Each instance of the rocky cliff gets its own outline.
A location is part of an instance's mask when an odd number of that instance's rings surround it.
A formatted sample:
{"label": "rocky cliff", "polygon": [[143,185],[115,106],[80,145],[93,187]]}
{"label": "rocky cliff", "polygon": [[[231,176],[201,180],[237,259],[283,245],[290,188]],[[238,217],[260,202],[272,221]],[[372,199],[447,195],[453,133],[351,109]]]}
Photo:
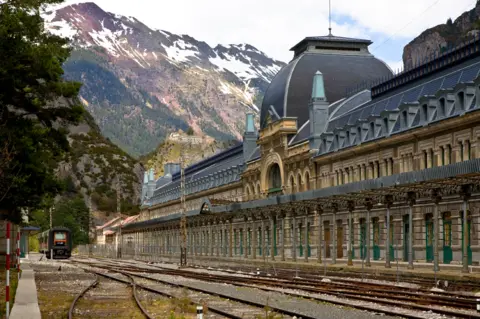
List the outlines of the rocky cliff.
{"label": "rocky cliff", "polygon": [[475,8],[469,11],[465,12],[454,21],[448,19],[446,23],[431,28],[426,30],[404,47],[403,58],[404,67],[409,68],[416,64],[421,62],[427,57],[431,56],[436,53],[443,52],[447,47],[457,45],[479,34],[480,26],[480,3],[478,0]]}

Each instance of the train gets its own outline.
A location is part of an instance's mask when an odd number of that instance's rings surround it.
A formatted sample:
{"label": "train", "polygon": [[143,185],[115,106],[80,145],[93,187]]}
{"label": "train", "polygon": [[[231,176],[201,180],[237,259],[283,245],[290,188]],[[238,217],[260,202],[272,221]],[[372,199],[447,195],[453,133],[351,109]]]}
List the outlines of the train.
{"label": "train", "polygon": [[[72,238],[71,229],[64,227],[54,227],[38,235],[40,244],[40,252],[46,256],[48,260],[53,257],[53,259],[67,259],[71,257],[72,247]],[[53,256],[49,256],[52,254],[53,252]]]}

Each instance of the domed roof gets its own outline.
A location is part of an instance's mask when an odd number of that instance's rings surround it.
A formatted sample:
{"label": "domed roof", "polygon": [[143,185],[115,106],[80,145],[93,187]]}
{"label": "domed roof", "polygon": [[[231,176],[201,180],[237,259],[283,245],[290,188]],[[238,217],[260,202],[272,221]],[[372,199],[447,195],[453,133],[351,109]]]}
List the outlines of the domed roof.
{"label": "domed roof", "polygon": [[292,48],[295,53],[292,61],[278,72],[270,84],[264,95],[261,109],[260,122],[261,128],[265,127],[268,113],[273,120],[286,117],[297,117],[298,129],[308,120],[309,115],[308,108],[311,96],[314,75],[317,70],[323,73],[326,97],[330,104],[346,96],[346,91],[366,81],[374,80],[392,75],[392,71],[386,64],[369,53],[368,47],[372,42],[368,40],[339,37],[330,35],[319,37],[307,37]]}

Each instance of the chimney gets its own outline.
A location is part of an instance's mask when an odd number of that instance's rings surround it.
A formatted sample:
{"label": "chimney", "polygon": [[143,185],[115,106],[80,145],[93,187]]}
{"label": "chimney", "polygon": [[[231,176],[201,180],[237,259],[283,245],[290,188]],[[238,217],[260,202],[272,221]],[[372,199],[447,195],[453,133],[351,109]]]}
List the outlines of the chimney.
{"label": "chimney", "polygon": [[246,116],[246,126],[245,131],[243,137],[243,150],[244,162],[246,162],[250,157],[254,151],[257,146],[256,142],[258,137],[258,133],[255,126],[254,121],[254,113],[247,113]]}
{"label": "chimney", "polygon": [[310,149],[319,149],[321,141],[320,135],[326,131],[329,119],[329,101],[328,103],[325,93],[323,74],[319,71],[317,71],[314,76],[313,83],[311,100],[309,106],[310,134],[309,142],[310,146]]}

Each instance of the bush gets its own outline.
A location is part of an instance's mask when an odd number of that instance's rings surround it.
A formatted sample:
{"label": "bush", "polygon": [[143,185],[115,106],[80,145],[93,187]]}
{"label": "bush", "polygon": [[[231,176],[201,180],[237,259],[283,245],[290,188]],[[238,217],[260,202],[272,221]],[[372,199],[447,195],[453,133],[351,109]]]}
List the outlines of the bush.
{"label": "bush", "polygon": [[28,241],[29,239],[29,251],[34,252],[39,252],[40,244],[38,238],[35,236],[29,236]]}

